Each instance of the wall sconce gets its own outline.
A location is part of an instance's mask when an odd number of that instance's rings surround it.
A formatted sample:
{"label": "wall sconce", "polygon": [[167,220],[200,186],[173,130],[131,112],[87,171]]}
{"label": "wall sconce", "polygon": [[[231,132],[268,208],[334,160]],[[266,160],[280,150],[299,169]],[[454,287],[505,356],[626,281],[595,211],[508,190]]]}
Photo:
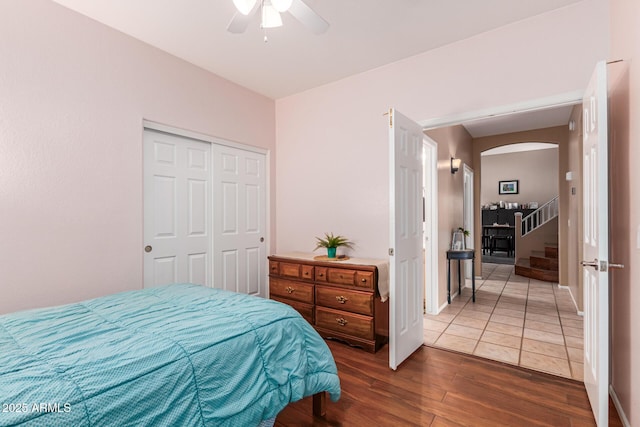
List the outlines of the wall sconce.
{"label": "wall sconce", "polygon": [[451,173],[454,174],[459,170],[461,163],[461,159],[451,157]]}

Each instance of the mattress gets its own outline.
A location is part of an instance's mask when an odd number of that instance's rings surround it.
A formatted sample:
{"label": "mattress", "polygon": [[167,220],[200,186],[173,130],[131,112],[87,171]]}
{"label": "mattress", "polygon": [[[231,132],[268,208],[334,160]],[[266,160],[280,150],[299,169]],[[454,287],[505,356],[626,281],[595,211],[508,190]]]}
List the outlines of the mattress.
{"label": "mattress", "polygon": [[274,301],[190,284],[182,284],[118,294],[65,306],[26,311],[0,316],[0,425],[139,426],[143,425],[192,426],[256,426],[265,420],[271,420],[289,403],[325,390],[333,402],[340,397],[340,385],[334,360],[326,344],[310,325],[292,308]]}

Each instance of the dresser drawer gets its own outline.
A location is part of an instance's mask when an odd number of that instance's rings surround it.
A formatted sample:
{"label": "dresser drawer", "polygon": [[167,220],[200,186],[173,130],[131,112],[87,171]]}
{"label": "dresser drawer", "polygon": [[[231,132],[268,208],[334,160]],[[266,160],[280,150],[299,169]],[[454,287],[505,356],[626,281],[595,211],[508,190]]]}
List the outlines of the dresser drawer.
{"label": "dresser drawer", "polygon": [[327,282],[340,285],[354,286],[357,270],[344,269],[328,268],[327,271]]}
{"label": "dresser drawer", "polygon": [[374,272],[364,271],[356,271],[355,286],[360,287],[364,289],[375,290],[374,276]]}
{"label": "dresser drawer", "polygon": [[370,340],[374,339],[374,322],[372,317],[316,306],[315,313],[315,324],[317,327],[335,331],[344,334],[363,339]]}
{"label": "dresser drawer", "polygon": [[[297,279],[314,280],[314,266],[302,264],[294,263],[279,262],[278,270],[278,274],[285,277],[295,278]],[[271,274],[275,274],[272,271]]]}
{"label": "dresser drawer", "polygon": [[326,267],[317,267],[316,265],[315,270],[315,280],[319,282],[326,282],[327,280],[327,272],[328,268]]}
{"label": "dresser drawer", "polygon": [[356,291],[338,288],[328,287],[318,285],[316,288],[316,305],[326,307],[367,315],[373,315],[374,297],[371,292]]}
{"label": "dresser drawer", "polygon": [[271,299],[289,305],[301,314],[303,318],[313,325],[314,321],[314,314],[313,305],[305,303],[287,299],[278,297],[271,294]]}
{"label": "dresser drawer", "polygon": [[275,296],[284,298],[290,300],[294,300],[311,304],[314,304],[314,285],[312,284],[303,283],[289,280],[285,280],[271,277],[269,280],[269,284],[270,294]]}

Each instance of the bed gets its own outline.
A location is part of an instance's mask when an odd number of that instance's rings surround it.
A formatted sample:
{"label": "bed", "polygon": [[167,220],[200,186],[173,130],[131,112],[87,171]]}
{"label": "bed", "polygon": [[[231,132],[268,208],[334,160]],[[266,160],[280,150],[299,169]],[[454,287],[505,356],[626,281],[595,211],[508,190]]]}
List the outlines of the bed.
{"label": "bed", "polygon": [[334,360],[326,344],[307,322],[294,309],[274,301],[190,284],[182,284],[122,293],[70,305],[0,315],[0,425],[51,426],[130,426],[153,425],[182,426],[254,426],[271,422],[288,403],[313,395],[321,402],[326,391],[333,402],[340,396],[340,385]]}

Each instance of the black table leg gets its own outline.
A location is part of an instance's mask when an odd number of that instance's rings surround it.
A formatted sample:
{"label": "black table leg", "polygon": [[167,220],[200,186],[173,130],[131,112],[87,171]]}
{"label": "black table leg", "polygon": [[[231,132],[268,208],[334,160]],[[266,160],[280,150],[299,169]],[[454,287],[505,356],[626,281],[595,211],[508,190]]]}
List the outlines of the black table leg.
{"label": "black table leg", "polygon": [[476,257],[472,258],[472,300],[475,304],[475,258]]}
{"label": "black table leg", "polygon": [[458,260],[458,277],[459,293],[459,297],[461,297],[461,270],[460,263],[461,265],[461,260]]}
{"label": "black table leg", "polygon": [[451,302],[450,280],[450,259],[448,259],[447,262],[447,299],[449,305]]}

